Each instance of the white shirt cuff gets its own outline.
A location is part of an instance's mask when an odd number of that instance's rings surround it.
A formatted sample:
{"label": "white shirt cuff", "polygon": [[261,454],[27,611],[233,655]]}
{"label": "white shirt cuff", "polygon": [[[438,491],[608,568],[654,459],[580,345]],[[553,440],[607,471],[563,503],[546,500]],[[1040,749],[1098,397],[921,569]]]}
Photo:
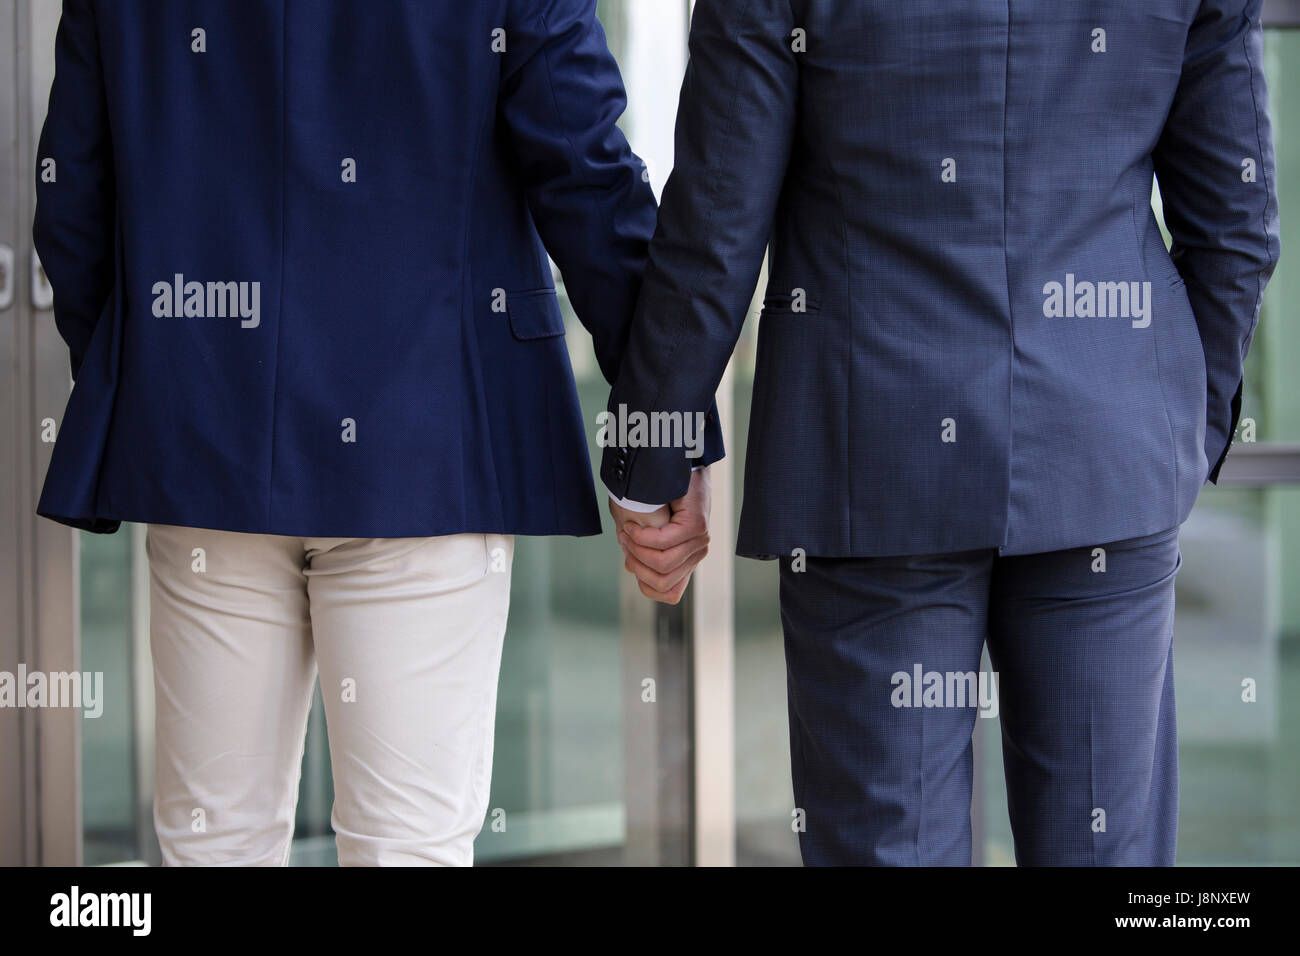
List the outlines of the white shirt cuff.
{"label": "white shirt cuff", "polygon": [[611,500],[620,507],[628,511],[636,513],[651,513],[656,511],[664,506],[644,503],[621,498],[614,495],[613,492],[608,492]]}
{"label": "white shirt cuff", "polygon": [[[662,504],[649,504],[619,497],[607,489],[610,499],[620,507],[628,511],[636,513],[652,513],[665,506]],[[690,470],[693,472],[708,466],[695,466]]]}

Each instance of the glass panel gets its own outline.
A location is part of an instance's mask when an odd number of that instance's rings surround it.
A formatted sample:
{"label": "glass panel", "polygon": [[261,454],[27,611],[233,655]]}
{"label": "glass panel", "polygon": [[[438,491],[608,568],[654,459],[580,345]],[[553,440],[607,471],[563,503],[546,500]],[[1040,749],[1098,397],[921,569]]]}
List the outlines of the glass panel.
{"label": "glass panel", "polygon": [[1295,613],[1296,544],[1300,537],[1300,487],[1243,490],[1224,489],[1207,492],[1181,534],[1184,568],[1179,577],[1175,669],[1179,708],[1181,781],[1180,862],[1191,865],[1300,863],[1300,804],[1294,799],[1300,771],[1296,741],[1300,726],[1295,691],[1300,673],[1300,617]]}
{"label": "glass panel", "polygon": [[81,634],[81,671],[103,673],[102,715],[82,718],[82,753],[84,836],[84,863],[94,865],[132,860],[141,856],[136,811],[138,800],[135,775],[137,757],[133,725],[134,703],[132,632],[132,527],[124,524],[115,535],[78,534],[80,557]]}
{"label": "glass panel", "polygon": [[[1275,146],[1284,257],[1267,290],[1258,330],[1248,362],[1241,417],[1255,420],[1258,441],[1300,442],[1300,389],[1295,388],[1294,369],[1288,364],[1300,356],[1300,330],[1292,319],[1293,305],[1300,297],[1300,269],[1290,268],[1288,253],[1300,248],[1300,219],[1294,212],[1300,209],[1300,30],[1266,30],[1265,65],[1270,94],[1270,106]],[[1239,428],[1238,438],[1249,440],[1249,432]],[[1292,549],[1300,545],[1295,539],[1288,539]]]}

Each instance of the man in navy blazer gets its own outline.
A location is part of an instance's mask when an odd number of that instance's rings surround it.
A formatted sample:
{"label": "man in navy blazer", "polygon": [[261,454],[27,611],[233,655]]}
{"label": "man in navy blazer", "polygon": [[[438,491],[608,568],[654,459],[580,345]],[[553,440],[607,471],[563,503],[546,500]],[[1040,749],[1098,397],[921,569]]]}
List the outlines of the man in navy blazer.
{"label": "man in navy blazer", "polygon": [[[333,0],[327,4],[269,0],[65,0],[48,116],[39,147],[35,236],[75,381],[38,507],[42,515],[91,532],[114,532],[122,521],[149,523],[158,690],[158,828],[167,862],[283,862],[287,857],[303,728],[318,662],[334,751],[340,857],[345,862],[467,862],[485,809],[497,672],[509,590],[512,535],[598,534],[598,502],[548,254],[611,382],[617,374],[656,216],[649,180],[616,124],[625,107],[624,87],[590,0]],[[206,833],[191,830],[193,810],[205,809]]]}
{"label": "man in navy blazer", "polygon": [[[110,531],[121,521],[168,522],[245,532],[379,537],[486,531],[531,534],[596,534],[600,528],[586,442],[547,253],[559,265],[573,309],[593,336],[602,372],[612,378],[618,367],[656,213],[652,192],[615,122],[625,107],[622,84],[588,0],[401,0],[294,5],[278,0],[237,0],[227,3],[69,0],[65,5],[55,84],[39,153],[38,194],[35,236],[76,380],[40,503],[41,514],[90,531]],[[355,442],[339,441],[347,419],[355,423]]]}
{"label": "man in navy blazer", "polygon": [[[1279,249],[1275,171],[1261,53],[1261,0],[697,0],[675,154],[627,351],[609,405],[651,415],[706,413],[741,328],[766,252],[770,269],[761,319],[738,554],[780,559],[795,799],[807,818],[801,846],[806,863],[969,864],[972,733],[977,708],[995,708],[978,673],[985,639],[1001,683],[1003,749],[1017,857],[1024,864],[1172,864],[1178,795],[1172,664],[1173,583],[1179,560],[1176,534],[1206,480],[1216,480],[1236,428],[1245,358]],[[692,463],[679,447],[629,443],[606,449],[601,474],[612,496],[653,506],[688,496]],[[674,600],[691,565],[668,548],[679,535],[633,528],[624,544],[644,591]],[[1174,246],[1167,253],[1150,200],[1156,177]]]}

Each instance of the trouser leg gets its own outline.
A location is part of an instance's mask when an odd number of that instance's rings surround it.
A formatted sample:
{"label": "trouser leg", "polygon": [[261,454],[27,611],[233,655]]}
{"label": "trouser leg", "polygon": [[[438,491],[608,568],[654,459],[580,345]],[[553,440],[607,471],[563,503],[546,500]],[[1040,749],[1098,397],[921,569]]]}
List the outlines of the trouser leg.
{"label": "trouser leg", "polygon": [[989,628],[990,657],[1000,676],[1004,764],[1017,860],[1024,865],[1173,865],[1177,831],[1177,748],[1173,675],[1174,583],[1180,560],[1176,530],[1101,546],[1043,554],[998,558],[994,569]]}
{"label": "trouser leg", "polygon": [[969,865],[971,856],[970,805],[973,767],[971,737],[977,710],[974,706],[916,706],[911,684],[918,665],[923,673],[978,673],[985,632],[992,551],[948,555],[859,559],[807,559],[806,571],[795,571],[789,558],[782,561],[780,596],[786,648],[792,765],[796,807],[806,815],[800,846],[806,864]]}
{"label": "trouser leg", "polygon": [[155,824],[165,865],[285,865],[291,844],[304,739],[315,675],[300,539],[151,524],[146,535],[151,581],[151,644],[155,677],[156,787]]}
{"label": "trouser leg", "polygon": [[465,534],[441,537],[392,539],[308,539],[310,608],[335,781],[334,825],[341,865],[467,865],[473,862],[473,841],[483,825],[489,793],[498,677],[509,602],[513,537],[500,535]]}

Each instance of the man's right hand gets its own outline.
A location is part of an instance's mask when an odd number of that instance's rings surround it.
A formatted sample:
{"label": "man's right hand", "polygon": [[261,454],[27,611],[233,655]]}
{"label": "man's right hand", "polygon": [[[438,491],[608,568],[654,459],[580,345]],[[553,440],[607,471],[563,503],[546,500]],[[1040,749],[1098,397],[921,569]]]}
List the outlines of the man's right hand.
{"label": "man's right hand", "polygon": [[[653,600],[672,605],[678,604],[694,570],[707,554],[709,545],[708,522],[711,498],[707,467],[692,472],[690,485],[685,496],[648,515],[623,512],[635,518],[654,520],[620,522],[619,539],[625,554],[625,568],[636,576],[642,594]],[[611,512],[618,507],[611,500]],[[663,518],[670,511],[671,518]]]}

